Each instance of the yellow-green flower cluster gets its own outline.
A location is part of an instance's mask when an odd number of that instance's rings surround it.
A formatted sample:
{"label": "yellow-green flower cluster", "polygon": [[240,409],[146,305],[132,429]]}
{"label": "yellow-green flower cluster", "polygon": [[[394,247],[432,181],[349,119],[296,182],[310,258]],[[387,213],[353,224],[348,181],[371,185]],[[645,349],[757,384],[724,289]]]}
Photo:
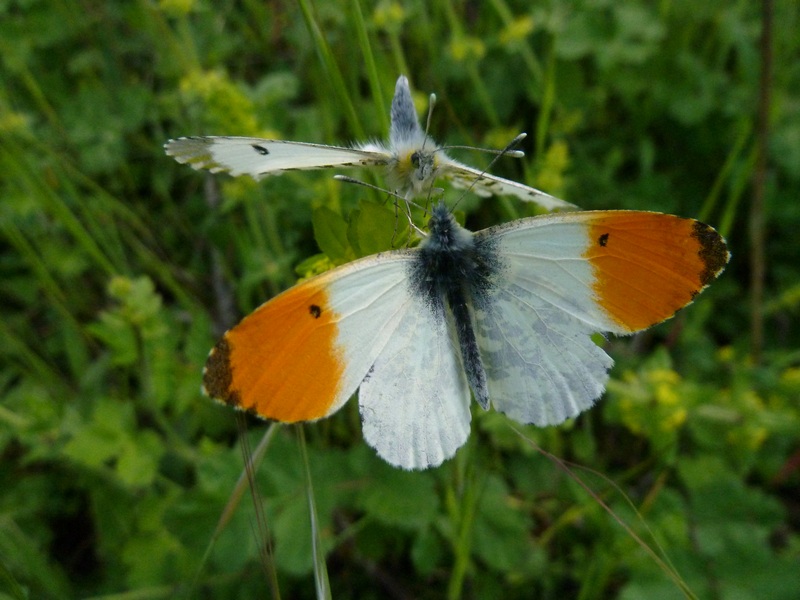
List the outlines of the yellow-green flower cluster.
{"label": "yellow-green flower cluster", "polygon": [[403,6],[397,2],[380,2],[373,12],[372,21],[378,29],[390,32],[398,32],[402,26],[406,18],[406,12]]}
{"label": "yellow-green flower cluster", "polygon": [[196,0],[159,0],[159,8],[166,14],[173,17],[178,17],[187,15],[195,9],[196,4]]}
{"label": "yellow-green flower cluster", "polygon": [[628,372],[624,374],[622,382],[614,382],[613,389],[619,393],[619,397],[614,399],[620,421],[633,433],[650,437],[659,437],[679,430],[685,422],[688,414],[686,398],[683,393],[683,383],[679,374],[669,368],[656,368],[638,373]]}
{"label": "yellow-green flower cluster", "polygon": [[560,196],[563,192],[565,184],[565,173],[570,164],[570,155],[569,148],[566,142],[562,140],[555,140],[546,151],[535,181],[535,186],[553,195]]}
{"label": "yellow-green flower cluster", "polygon": [[502,45],[514,49],[521,43],[535,30],[535,22],[531,16],[525,15],[512,20],[500,33],[499,40]]}
{"label": "yellow-green flower cluster", "polygon": [[477,37],[467,36],[457,36],[452,39],[448,46],[448,54],[457,62],[478,61],[483,58],[486,53],[486,47],[483,41]]}
{"label": "yellow-green flower cluster", "polygon": [[187,74],[180,82],[180,91],[186,104],[195,111],[203,121],[200,129],[210,132],[224,132],[229,135],[253,134],[258,128],[253,102],[242,89],[230,80],[227,74],[220,70],[194,71]]}
{"label": "yellow-green flower cluster", "polygon": [[24,134],[29,132],[30,120],[28,116],[23,113],[11,111],[0,111],[0,134],[5,135]]}

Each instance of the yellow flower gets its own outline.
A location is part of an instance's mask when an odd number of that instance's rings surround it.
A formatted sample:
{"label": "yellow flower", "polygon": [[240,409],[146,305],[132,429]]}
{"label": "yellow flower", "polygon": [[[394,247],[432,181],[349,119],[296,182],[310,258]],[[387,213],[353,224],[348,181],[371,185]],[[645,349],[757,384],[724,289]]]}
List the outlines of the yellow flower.
{"label": "yellow flower", "polygon": [[667,431],[675,430],[680,428],[686,420],[688,415],[686,409],[682,408],[678,408],[678,409],[669,414],[662,420],[661,425],[662,430]]}
{"label": "yellow flower", "polygon": [[382,2],[376,6],[373,15],[373,20],[376,27],[380,29],[391,31],[398,31],[404,22],[406,17],[406,13],[402,5],[396,2]]}
{"label": "yellow flower", "polygon": [[208,127],[226,131],[233,135],[253,134],[258,127],[254,112],[254,104],[241,88],[229,79],[226,73],[220,70],[211,71],[192,71],[180,80],[180,90],[188,104],[200,104],[202,108],[202,117]]}
{"label": "yellow flower", "polygon": [[485,45],[482,40],[474,37],[466,36],[460,36],[453,39],[449,44],[448,51],[452,58],[458,62],[464,62],[468,60],[480,60],[485,55],[486,51]]}
{"label": "yellow flower", "polygon": [[29,119],[25,114],[11,111],[1,113],[0,118],[0,133],[5,134],[23,133],[29,131]]}
{"label": "yellow flower", "polygon": [[159,0],[159,6],[163,12],[165,12],[168,16],[177,17],[184,16],[193,11],[196,3],[195,0]]}
{"label": "yellow flower", "polygon": [[648,373],[648,380],[657,384],[664,384],[677,385],[681,379],[679,374],[673,370],[660,368],[661,369],[654,369]]}
{"label": "yellow flower", "polygon": [[514,20],[505,27],[501,33],[499,38],[502,45],[512,45],[523,40],[534,31],[535,25],[533,18],[530,16],[523,16]]}
{"label": "yellow flower", "polygon": [[724,363],[728,363],[732,362],[735,358],[735,350],[732,346],[728,345],[719,348],[717,352],[717,361]]}
{"label": "yellow flower", "polygon": [[330,270],[337,266],[325,255],[321,254],[316,256],[316,260],[311,261],[307,261],[304,265],[303,273],[299,280],[299,282]]}
{"label": "yellow flower", "polygon": [[788,368],[782,372],[780,378],[782,383],[792,385],[800,385],[800,367],[791,367],[793,368]]}
{"label": "yellow flower", "polygon": [[570,163],[569,146],[562,140],[556,140],[550,146],[545,153],[544,159],[536,178],[536,186],[552,194],[559,195],[564,185],[564,173],[567,169]]}
{"label": "yellow flower", "polygon": [[655,393],[655,398],[658,404],[669,406],[675,405],[679,403],[680,399],[673,385],[665,383],[661,383],[656,386]]}

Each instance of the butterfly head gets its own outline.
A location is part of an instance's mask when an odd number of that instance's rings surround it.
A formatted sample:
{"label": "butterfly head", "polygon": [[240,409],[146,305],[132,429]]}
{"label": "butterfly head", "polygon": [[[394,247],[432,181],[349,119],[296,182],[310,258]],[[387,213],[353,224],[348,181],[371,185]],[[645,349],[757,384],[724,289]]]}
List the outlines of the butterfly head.
{"label": "butterfly head", "polygon": [[395,148],[392,158],[389,162],[388,169],[388,174],[393,186],[404,193],[412,192],[414,196],[422,196],[429,192],[435,180],[437,171],[441,162],[437,154],[435,145],[431,140],[427,139],[429,150],[421,144],[402,148]]}

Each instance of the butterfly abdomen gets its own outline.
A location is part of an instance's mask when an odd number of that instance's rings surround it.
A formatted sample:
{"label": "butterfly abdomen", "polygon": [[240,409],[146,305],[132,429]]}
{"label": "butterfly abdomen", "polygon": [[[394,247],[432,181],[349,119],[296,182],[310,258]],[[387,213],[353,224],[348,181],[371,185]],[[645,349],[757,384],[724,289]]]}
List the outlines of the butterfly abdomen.
{"label": "butterfly abdomen", "polygon": [[501,266],[494,242],[484,239],[476,240],[472,234],[460,226],[446,208],[440,206],[435,209],[429,223],[429,235],[420,247],[417,259],[412,263],[410,277],[412,290],[437,319],[448,319],[448,314],[456,333],[467,379],[477,400],[483,408],[488,408],[489,403],[486,376],[475,334],[474,307],[484,308],[488,302],[494,275]]}
{"label": "butterfly abdomen", "polygon": [[400,76],[397,81],[395,92],[391,106],[391,121],[390,140],[392,145],[408,142],[424,136],[419,123],[410,90],[408,79],[404,76]]}

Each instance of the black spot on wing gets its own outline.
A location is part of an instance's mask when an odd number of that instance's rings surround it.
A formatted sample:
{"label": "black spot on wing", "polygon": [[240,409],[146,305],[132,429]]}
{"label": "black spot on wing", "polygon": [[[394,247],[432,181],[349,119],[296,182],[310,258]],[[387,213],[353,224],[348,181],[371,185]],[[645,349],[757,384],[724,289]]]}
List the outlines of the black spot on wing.
{"label": "black spot on wing", "polygon": [[253,144],[252,146],[256,151],[259,154],[265,156],[270,154],[269,150],[265,147],[261,145],[257,144]]}
{"label": "black spot on wing", "polygon": [[314,304],[310,305],[309,310],[310,314],[316,319],[317,319],[321,316],[322,310],[320,306]]}
{"label": "black spot on wing", "polygon": [[604,233],[598,237],[598,242],[601,247],[605,247],[608,243],[609,233]]}

